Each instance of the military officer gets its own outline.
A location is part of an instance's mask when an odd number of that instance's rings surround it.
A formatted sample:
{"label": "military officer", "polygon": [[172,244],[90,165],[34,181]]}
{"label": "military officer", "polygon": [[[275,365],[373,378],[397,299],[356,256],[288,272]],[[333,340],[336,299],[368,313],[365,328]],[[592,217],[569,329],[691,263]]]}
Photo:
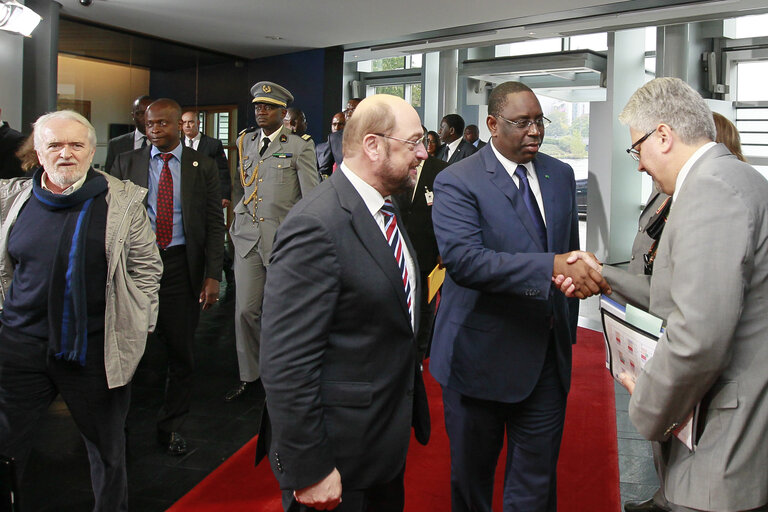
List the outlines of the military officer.
{"label": "military officer", "polygon": [[226,394],[224,399],[229,402],[238,398],[260,380],[259,355],[262,301],[266,274],[276,229],[293,205],[319,183],[314,143],[309,135],[296,136],[282,125],[288,106],[293,100],[292,94],[282,86],[264,80],[251,87],[257,127],[242,131],[237,140],[239,163],[238,173],[243,195],[234,208],[234,218],[230,231],[235,254],[234,267],[236,285],[235,327],[240,383]]}

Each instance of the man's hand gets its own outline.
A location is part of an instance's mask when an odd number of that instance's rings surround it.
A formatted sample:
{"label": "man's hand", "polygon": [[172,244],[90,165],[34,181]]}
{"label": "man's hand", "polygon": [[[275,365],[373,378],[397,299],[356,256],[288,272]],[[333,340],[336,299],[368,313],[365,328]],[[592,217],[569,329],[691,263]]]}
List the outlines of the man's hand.
{"label": "man's hand", "polygon": [[298,503],[319,510],[332,510],[338,506],[341,502],[342,487],[340,474],[335,467],[330,474],[320,481],[308,487],[294,491],[294,497]]}
{"label": "man's hand", "polygon": [[600,273],[600,266],[593,254],[580,251],[573,251],[569,253],[555,255],[552,280],[568,296],[583,299],[601,292],[610,294],[610,287]]}
{"label": "man's hand", "polygon": [[214,305],[218,301],[219,293],[219,281],[212,278],[206,278],[204,282],[203,287],[200,293],[199,301],[202,305],[202,310],[205,311]]}
{"label": "man's hand", "polygon": [[624,372],[621,372],[618,377],[620,384],[626,388],[630,395],[632,395],[634,390],[635,384],[635,378],[632,376]]}
{"label": "man's hand", "polygon": [[230,200],[228,199],[221,199],[222,209],[224,209],[228,208],[230,204]]}

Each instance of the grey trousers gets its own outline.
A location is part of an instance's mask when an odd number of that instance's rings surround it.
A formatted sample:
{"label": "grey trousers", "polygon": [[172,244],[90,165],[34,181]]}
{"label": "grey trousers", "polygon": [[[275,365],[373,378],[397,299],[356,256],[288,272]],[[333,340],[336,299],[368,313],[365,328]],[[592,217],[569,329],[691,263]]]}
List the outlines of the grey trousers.
{"label": "grey trousers", "polygon": [[234,269],[236,286],[235,291],[235,335],[240,381],[251,382],[260,378],[259,361],[261,321],[262,307],[266,274],[266,268],[255,245],[243,259],[235,250]]}

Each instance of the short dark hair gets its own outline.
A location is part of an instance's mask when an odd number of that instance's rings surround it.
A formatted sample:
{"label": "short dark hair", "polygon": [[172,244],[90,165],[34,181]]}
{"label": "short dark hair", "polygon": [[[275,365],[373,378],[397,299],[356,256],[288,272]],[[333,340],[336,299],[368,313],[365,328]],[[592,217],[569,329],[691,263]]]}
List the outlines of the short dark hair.
{"label": "short dark hair", "polygon": [[469,125],[467,125],[464,131],[466,131],[468,130],[473,133],[477,135],[479,135],[479,129],[477,125],[471,124]]}
{"label": "short dark hair", "polygon": [[443,117],[442,121],[444,121],[449,128],[453,128],[455,132],[459,137],[463,134],[465,122],[461,116],[457,114],[449,114]]}
{"label": "short dark hair", "polygon": [[508,95],[513,93],[526,92],[534,93],[528,86],[520,82],[508,81],[510,82],[504,82],[493,89],[489,97],[488,108],[488,114],[494,116],[500,115],[506,104]]}

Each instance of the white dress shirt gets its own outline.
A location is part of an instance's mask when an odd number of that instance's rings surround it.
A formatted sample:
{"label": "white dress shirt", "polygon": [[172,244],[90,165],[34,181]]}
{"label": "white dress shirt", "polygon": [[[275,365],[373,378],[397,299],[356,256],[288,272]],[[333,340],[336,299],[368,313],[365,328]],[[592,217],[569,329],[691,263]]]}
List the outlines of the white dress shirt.
{"label": "white dress shirt", "polygon": [[543,201],[536,171],[532,161],[524,164],[519,164],[508,159],[501,154],[495,147],[492,140],[490,143],[493,151],[500,162],[507,172],[511,177],[518,188],[520,187],[519,178],[515,175],[515,171],[518,165],[522,165],[526,168],[530,187],[535,198],[546,227],[546,217],[543,205]]}
{"label": "white dress shirt", "polygon": [[[364,202],[367,208],[378,225],[386,241],[385,221],[384,214],[381,213],[381,208],[385,202],[385,198],[374,188],[352,171],[343,162],[339,168],[349,180]],[[402,245],[408,272],[408,279],[411,290],[412,304],[413,306],[418,299],[416,294],[415,267],[407,246],[401,232]],[[411,326],[415,330],[414,308],[412,306],[410,314]],[[397,228],[402,231],[400,223]]]}

